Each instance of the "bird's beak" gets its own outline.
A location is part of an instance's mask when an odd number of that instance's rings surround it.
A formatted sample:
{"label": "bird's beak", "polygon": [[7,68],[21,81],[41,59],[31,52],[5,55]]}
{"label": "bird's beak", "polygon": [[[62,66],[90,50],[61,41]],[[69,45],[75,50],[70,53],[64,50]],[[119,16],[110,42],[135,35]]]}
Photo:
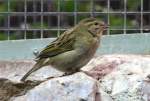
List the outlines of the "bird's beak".
{"label": "bird's beak", "polygon": [[106,31],[109,27],[109,25],[108,24],[104,24],[103,27],[103,31]]}
{"label": "bird's beak", "polygon": [[110,25],[106,24],[102,27],[106,30],[108,28],[109,28]]}

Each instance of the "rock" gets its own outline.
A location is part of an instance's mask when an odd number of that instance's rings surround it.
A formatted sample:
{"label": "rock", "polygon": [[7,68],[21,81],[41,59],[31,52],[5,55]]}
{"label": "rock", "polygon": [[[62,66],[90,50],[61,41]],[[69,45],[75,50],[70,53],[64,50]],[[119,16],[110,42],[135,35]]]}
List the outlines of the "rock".
{"label": "rock", "polygon": [[104,91],[100,89],[101,99],[101,101],[113,101],[113,100],[110,95],[105,92]]}
{"label": "rock", "polygon": [[[3,78],[11,80],[16,82],[20,82],[20,80],[24,74],[32,68],[35,63],[33,60],[13,60],[15,61],[11,60],[13,61],[0,61],[0,78]],[[62,75],[62,72],[56,70],[50,66],[46,66],[33,73],[26,79],[31,80],[44,80],[49,77],[56,77]]]}
{"label": "rock", "polygon": [[[62,75],[62,72],[56,70],[49,66],[44,67],[36,72],[29,76],[28,81],[24,82],[20,82],[20,78],[34,65],[34,61],[28,60],[1,61],[0,62],[0,100],[5,99],[11,101],[150,101],[150,56],[134,55],[118,55],[110,55],[98,56],[92,59],[87,65],[82,68],[82,70],[87,72],[82,73],[80,72],[72,75],[61,77],[57,77]],[[49,77],[56,77],[56,78],[46,80]]]}
{"label": "rock", "polygon": [[13,101],[95,101],[96,94],[98,87],[97,89],[97,84],[96,80],[93,79],[82,73],[76,73],[76,74],[69,76],[65,77],[57,78],[50,80],[44,82],[34,88],[26,93],[25,95],[16,97],[10,100]]}
{"label": "rock", "polygon": [[[94,59],[94,62],[97,61],[96,65],[94,65],[95,67],[90,70],[100,70],[100,73],[103,68],[106,70],[109,68],[111,70],[105,74],[107,75],[102,76],[100,80],[100,89],[103,91],[113,99],[113,101],[150,101],[150,83],[149,75],[150,73],[150,56],[145,56],[127,55],[107,55],[100,58],[99,57]],[[88,69],[90,67],[90,63],[89,65]],[[148,82],[145,80],[149,80]],[[92,61],[91,62],[92,64]]]}
{"label": "rock", "polygon": [[144,101],[150,101],[150,79],[149,81],[145,81],[142,86],[142,90],[143,96]]}
{"label": "rock", "polygon": [[13,96],[18,96],[22,94],[25,94],[27,91],[40,84],[42,82],[37,81],[39,82],[31,82],[33,81],[27,82],[29,81],[25,82],[18,83],[14,82],[10,81],[11,80],[1,78],[0,81],[0,101],[7,101]]}
{"label": "rock", "polygon": [[123,92],[126,92],[128,90],[129,86],[127,79],[123,76],[121,75],[114,75],[116,76],[115,80],[113,84],[112,91],[111,95],[113,96],[119,94]]}

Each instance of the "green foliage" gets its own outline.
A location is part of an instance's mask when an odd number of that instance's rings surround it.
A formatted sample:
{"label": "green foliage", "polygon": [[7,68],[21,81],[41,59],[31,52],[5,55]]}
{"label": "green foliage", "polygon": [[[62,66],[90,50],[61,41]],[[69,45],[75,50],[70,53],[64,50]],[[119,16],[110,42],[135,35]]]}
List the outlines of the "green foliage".
{"label": "green foliage", "polygon": [[128,0],[127,4],[128,10],[132,11],[136,10],[137,12],[137,9],[140,4],[141,0]]}
{"label": "green foliage", "polygon": [[[110,17],[110,21],[111,27],[123,28],[124,20],[125,19],[121,16],[111,15]],[[126,22],[127,26],[132,26],[132,22],[131,24],[132,20],[128,19],[127,20]]]}
{"label": "green foliage", "polygon": [[[7,40],[8,38],[8,36],[7,32],[0,32],[0,40]],[[9,36],[9,39],[12,40],[16,40],[17,38],[18,37],[14,34],[17,32],[11,32]]]}
{"label": "green foliage", "polygon": [[2,32],[0,32],[0,40],[7,40],[7,34]]}
{"label": "green foliage", "polygon": [[[7,12],[8,10],[8,5],[7,0],[5,1],[4,2],[0,4],[0,12]],[[15,11],[17,5],[19,1],[20,0],[10,0],[10,11]]]}
{"label": "green foliage", "polygon": [[40,22],[35,22],[37,23],[33,23],[29,24],[31,25],[31,28],[40,28],[44,29],[48,28],[48,24],[44,23],[43,22],[42,26]]}
{"label": "green foliage", "polygon": [[61,11],[72,12],[74,11],[74,0],[59,0],[61,1],[60,4],[60,9]]}
{"label": "green foliage", "polygon": [[0,4],[0,12],[7,12],[7,2],[3,2],[5,3]]}
{"label": "green foliage", "polygon": [[10,0],[10,11],[16,11],[16,7],[18,3],[18,1],[16,0]]}
{"label": "green foliage", "polygon": [[7,19],[7,15],[0,15],[0,22],[3,22],[5,18],[6,19]]}
{"label": "green foliage", "polygon": [[[110,18],[110,30],[112,28],[123,29],[124,25],[123,26],[124,22],[124,18],[121,16],[115,15],[111,15]],[[126,21],[126,25],[130,27],[127,28],[131,28],[133,25],[132,24],[132,20],[128,19]],[[120,33],[121,35],[122,31],[123,30],[113,30],[112,29],[111,34],[115,34]]]}
{"label": "green foliage", "polygon": [[11,33],[10,36],[10,40],[16,40],[17,38],[15,34],[13,33]]}
{"label": "green foliage", "polygon": [[123,18],[119,16],[120,17],[112,15],[111,17],[110,15],[110,23],[114,26],[115,25],[122,26],[123,22]]}
{"label": "green foliage", "polygon": [[80,11],[87,12],[85,11],[90,11],[91,7],[90,9],[90,1],[85,1],[78,3],[77,10]]}

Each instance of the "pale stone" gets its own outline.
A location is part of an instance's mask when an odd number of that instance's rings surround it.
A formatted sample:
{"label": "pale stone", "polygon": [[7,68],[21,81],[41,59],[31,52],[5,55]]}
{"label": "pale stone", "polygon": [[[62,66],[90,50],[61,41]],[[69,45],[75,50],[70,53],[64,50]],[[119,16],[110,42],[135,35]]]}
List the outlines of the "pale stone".
{"label": "pale stone", "polygon": [[95,90],[99,88],[95,88],[97,83],[96,80],[93,79],[82,73],[78,73],[73,75],[65,77],[57,78],[44,82],[38,86],[37,86],[31,90],[26,93],[25,95],[16,97],[17,98],[14,98],[10,101],[95,101],[96,92],[98,92]]}
{"label": "pale stone", "polygon": [[121,75],[116,75],[115,81],[114,82],[112,91],[111,95],[113,96],[120,93],[125,92],[128,90],[128,85],[129,87],[127,79],[123,76]]}
{"label": "pale stone", "polygon": [[113,101],[113,100],[110,95],[100,89],[101,99],[101,101]]}

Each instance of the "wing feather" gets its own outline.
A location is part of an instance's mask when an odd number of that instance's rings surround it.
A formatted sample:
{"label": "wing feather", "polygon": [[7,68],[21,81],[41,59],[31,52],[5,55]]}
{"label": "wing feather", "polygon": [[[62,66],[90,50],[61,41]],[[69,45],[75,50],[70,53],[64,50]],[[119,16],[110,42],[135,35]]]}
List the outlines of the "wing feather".
{"label": "wing feather", "polygon": [[73,48],[75,40],[75,34],[71,34],[73,33],[73,29],[66,31],[55,40],[43,49],[37,57],[37,59],[40,58],[45,58],[55,56],[64,52],[73,50],[74,46]]}

